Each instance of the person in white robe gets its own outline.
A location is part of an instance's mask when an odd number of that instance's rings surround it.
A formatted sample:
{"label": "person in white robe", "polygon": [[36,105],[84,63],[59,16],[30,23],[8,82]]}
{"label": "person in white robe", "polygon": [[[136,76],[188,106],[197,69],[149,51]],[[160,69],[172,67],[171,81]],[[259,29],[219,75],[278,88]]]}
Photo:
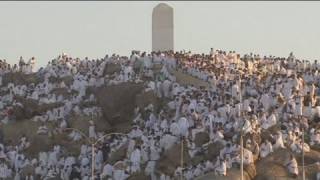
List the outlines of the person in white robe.
{"label": "person in white robe", "polygon": [[177,137],[172,135],[168,133],[166,134],[165,135],[161,137],[160,142],[160,148],[165,150],[165,151],[171,148],[178,140],[178,138]]}
{"label": "person in white robe", "polygon": [[213,130],[212,136],[211,133],[209,134],[210,138],[211,141],[216,142],[220,142],[224,143],[225,142],[224,140],[224,136],[222,130]]}
{"label": "person in white robe", "polygon": [[114,169],[113,166],[108,163],[106,164],[105,164],[102,171],[101,176],[102,179],[108,179],[112,177]]}
{"label": "person in white robe", "polygon": [[245,165],[248,165],[254,163],[253,155],[251,151],[245,148],[244,147],[243,152],[244,161],[243,161]]}
{"label": "person in white robe", "polygon": [[149,148],[147,147],[148,145],[149,144],[144,141],[144,143],[141,148],[140,150],[141,154],[141,163],[144,164],[149,161]]}
{"label": "person in white robe", "polygon": [[232,87],[231,93],[232,97],[236,99],[236,100],[240,100],[240,89],[237,83],[235,83]]}
{"label": "person in white robe", "polygon": [[25,160],[23,155],[19,155],[19,153],[16,157],[14,164],[14,168],[17,173],[18,171],[18,170],[22,169],[27,163],[27,161]]}
{"label": "person in white robe", "polygon": [[95,158],[96,166],[95,166],[97,170],[98,170],[102,169],[103,161],[104,161],[103,157],[103,153],[101,149],[99,148],[97,151]]}
{"label": "person in white robe", "polygon": [[78,132],[76,130],[72,130],[72,132],[67,136],[70,138],[74,141],[76,142],[80,140],[82,137],[82,135]]}
{"label": "person in white robe", "polygon": [[148,161],[147,165],[145,169],[145,175],[150,176],[151,178],[151,180],[157,180],[157,175],[156,177],[155,171],[156,161]]}
{"label": "person in white robe", "polygon": [[268,111],[271,104],[270,98],[272,98],[266,93],[262,95],[260,101],[262,104],[265,111]]}
{"label": "person in white robe", "polygon": [[115,169],[113,175],[113,180],[124,180],[128,178],[129,176],[130,175],[126,173],[125,170],[121,169]]}
{"label": "person in white robe", "polygon": [[311,137],[310,138],[310,144],[311,146],[315,145],[319,145],[320,143],[320,132],[319,130],[311,129],[310,132]]}
{"label": "person in white robe", "polygon": [[34,90],[31,96],[32,99],[37,100],[39,99],[39,94],[37,90]]}
{"label": "person in white robe", "polygon": [[205,170],[204,168],[205,172],[209,172],[213,170],[214,170],[214,165],[211,161],[207,160],[205,163]]}
{"label": "person in white robe", "polygon": [[218,158],[216,163],[215,166],[215,171],[218,175],[225,176],[227,175],[227,167],[225,159]]}
{"label": "person in white robe", "polygon": [[141,152],[140,147],[138,147],[131,153],[130,158],[131,166],[130,168],[132,173],[139,172],[140,170],[141,156]]}
{"label": "person in white robe", "polygon": [[24,150],[30,147],[31,144],[28,139],[24,134],[20,139],[20,143],[18,147],[19,147],[20,150]]}
{"label": "person in white robe", "polygon": [[252,127],[251,123],[249,119],[245,119],[245,121],[242,129],[243,131],[243,133],[244,135],[248,133],[251,133],[252,129]]}
{"label": "person in white robe", "polygon": [[37,134],[42,135],[47,135],[49,131],[49,130],[45,124],[44,123],[40,126],[39,127],[37,131]]}
{"label": "person in white robe", "polygon": [[285,165],[287,168],[290,174],[294,176],[295,177],[297,177],[299,173],[298,168],[298,164],[294,156],[292,155],[291,154],[289,158],[285,164]]}
{"label": "person in white robe", "polygon": [[161,122],[160,124],[160,128],[163,133],[167,132],[169,129],[169,127],[167,119],[164,118]]}
{"label": "person in white robe", "polygon": [[138,138],[142,136],[143,134],[144,133],[140,130],[141,129],[136,126],[135,125],[129,134],[129,137],[132,138]]}
{"label": "person in white robe", "polygon": [[177,122],[173,121],[170,126],[170,133],[171,131],[172,135],[177,136],[179,136],[181,132],[179,124]]}
{"label": "person in white robe", "polygon": [[277,121],[276,117],[274,113],[269,114],[271,115],[265,120],[267,121],[262,122],[261,128],[262,127],[263,129],[267,129],[275,125],[276,125]]}
{"label": "person in white robe", "polygon": [[58,163],[57,152],[55,151],[53,151],[49,153],[48,164],[48,166],[56,166]]}
{"label": "person in white robe", "polygon": [[219,155],[220,153],[220,158],[222,158],[226,157],[227,154],[232,154],[232,148],[230,143],[227,143],[225,147],[222,149],[221,148]]}
{"label": "person in white robe", "polygon": [[29,69],[30,73],[36,72],[35,71],[35,67],[36,61],[35,57],[32,57],[29,61],[28,63],[30,67],[30,71]]}
{"label": "person in white robe", "polygon": [[298,139],[290,145],[291,150],[296,153],[298,154],[302,153],[302,147],[304,151],[305,152],[310,152],[310,148],[308,144],[306,143],[302,143],[302,140],[300,139]]}
{"label": "person in white robe", "polygon": [[169,95],[170,91],[171,83],[167,78],[162,84],[163,92],[164,97],[168,98],[170,94]]}
{"label": "person in white robe", "polygon": [[[198,177],[202,175],[203,175],[204,169],[203,171],[204,168],[202,164],[198,164],[195,168],[193,172],[194,176],[194,177]],[[222,167],[223,169],[223,166]]]}
{"label": "person in white robe", "polygon": [[283,140],[283,136],[281,132],[282,131],[278,131],[276,135],[274,136],[275,142],[275,144],[273,146],[273,150],[276,150],[280,148],[285,148]]}
{"label": "person in white robe", "polygon": [[70,176],[72,171],[72,168],[68,166],[65,167],[67,168],[62,169],[60,175],[61,179],[64,180],[70,180]]}
{"label": "person in white robe", "polygon": [[95,129],[95,125],[93,121],[88,122],[90,123],[89,130],[89,138],[94,139],[98,138],[97,137]]}
{"label": "person in white robe", "polygon": [[8,176],[8,167],[3,161],[0,165],[0,179],[6,179]]}
{"label": "person in white robe", "polygon": [[185,117],[181,117],[183,118],[180,118],[178,122],[180,133],[181,136],[186,137],[188,136],[189,129],[189,125],[188,121]]}
{"label": "person in white robe", "polygon": [[15,149],[11,148],[10,149],[7,153],[8,158],[9,162],[9,166],[10,164],[11,168],[14,164],[14,162],[17,152]]}
{"label": "person in white robe", "polygon": [[271,153],[273,152],[273,148],[271,142],[270,143],[267,139],[261,144],[260,149],[260,157],[263,158],[267,156]]}
{"label": "person in white robe", "polygon": [[46,173],[46,169],[44,165],[40,165],[36,167],[35,170],[35,175],[40,177],[44,177],[45,176],[47,172]]}

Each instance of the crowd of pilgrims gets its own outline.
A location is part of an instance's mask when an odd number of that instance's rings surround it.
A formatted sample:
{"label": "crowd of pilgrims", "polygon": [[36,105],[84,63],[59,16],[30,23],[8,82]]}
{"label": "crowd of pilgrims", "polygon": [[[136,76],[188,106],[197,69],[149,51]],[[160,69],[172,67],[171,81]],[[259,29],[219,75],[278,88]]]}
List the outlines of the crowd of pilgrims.
{"label": "crowd of pilgrims", "polygon": [[[194,54],[184,51],[155,53],[147,54],[134,51],[130,57],[115,55],[93,60],[73,58],[65,54],[60,55],[38,70],[34,70],[35,58],[31,58],[26,64],[22,56],[18,65],[11,66],[4,60],[0,60],[0,91],[8,93],[0,97],[1,126],[16,122],[9,110],[14,106],[24,106],[15,100],[15,96],[21,96],[35,100],[40,104],[47,104],[59,102],[63,105],[28,120],[41,122],[37,134],[49,136],[53,133],[66,133],[65,129],[69,127],[70,113],[89,115],[101,115],[101,108],[95,106],[81,109],[79,104],[84,101],[96,101],[95,93],[86,97],[86,90],[90,87],[118,84],[123,82],[144,83],[145,87],[144,91],[152,91],[157,96],[169,102],[162,110],[156,111],[153,104],[141,109],[137,107],[134,111],[132,130],[125,135],[116,135],[108,136],[96,146],[94,155],[95,179],[106,179],[123,180],[136,173],[144,173],[153,180],[167,180],[179,178],[192,179],[213,171],[218,175],[226,176],[230,168],[240,164],[240,135],[248,137],[244,143],[243,154],[243,164],[248,165],[268,156],[278,149],[285,148],[295,153],[308,152],[312,146],[320,145],[320,103],[318,99],[320,79],[319,73],[320,63],[296,59],[292,53],[288,58],[267,57],[251,54],[241,56],[234,51],[228,52],[211,49],[209,54]],[[82,179],[91,179],[92,146],[80,140],[85,138],[79,131],[67,132],[70,140],[83,143],[79,154],[66,153],[58,143],[49,152],[39,152],[38,157],[32,159],[25,154],[25,150],[34,145],[24,134],[16,145],[0,142],[0,179],[48,179],[55,177],[65,180]],[[174,174],[165,174],[156,170],[156,164],[165,152],[182,141],[186,142],[188,155],[193,158],[197,153],[205,152],[210,143],[219,143],[224,146],[216,158],[200,162],[198,165],[183,164],[183,167],[177,166]],[[44,77],[44,81],[37,84],[26,84],[20,85],[12,83],[3,84],[3,75],[13,72],[20,72]],[[194,85],[179,85],[172,71],[179,71],[207,82],[208,87],[198,87]],[[111,165],[108,160],[112,154],[125,144],[127,144],[126,158]],[[298,176],[298,162],[292,154],[283,164],[293,176]],[[96,140],[103,136],[103,132],[96,131],[95,123],[91,120],[87,137]],[[56,88],[67,88],[78,93],[68,98],[51,93]],[[209,142],[199,147],[195,145],[196,133],[204,132],[209,135]],[[111,75],[104,74],[106,65],[111,63],[120,64],[122,70]],[[261,141],[257,140],[261,133],[276,126],[282,127],[278,131],[270,135],[271,139],[266,138]],[[50,82],[50,77],[62,78],[73,76],[72,84],[68,85],[64,82]],[[33,168],[32,173],[23,174],[22,170],[28,166]],[[162,65],[160,73],[156,74],[153,67],[158,64]],[[52,128],[47,127],[48,122],[55,122],[56,127]],[[309,136],[308,140],[302,142],[303,132]]]}

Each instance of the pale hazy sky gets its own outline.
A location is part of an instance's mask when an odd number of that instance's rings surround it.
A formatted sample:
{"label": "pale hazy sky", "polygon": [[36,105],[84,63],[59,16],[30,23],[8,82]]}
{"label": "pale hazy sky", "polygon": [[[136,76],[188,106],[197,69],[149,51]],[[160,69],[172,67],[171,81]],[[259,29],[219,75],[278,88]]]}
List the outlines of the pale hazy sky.
{"label": "pale hazy sky", "polygon": [[[20,55],[27,59],[34,55],[42,66],[62,52],[78,57],[100,58],[107,54],[118,53],[122,55],[129,55],[132,49],[151,51],[151,20],[152,10],[159,2],[66,2],[59,1],[55,2],[24,2],[0,2],[0,59],[5,59],[12,63],[17,61]],[[266,55],[287,56],[292,50],[297,57],[311,60],[320,59],[320,2],[192,2],[170,2],[166,3],[174,8],[175,38],[175,50],[187,49],[196,52],[208,52],[210,47],[226,50],[235,50],[241,53],[247,53],[251,52]]]}

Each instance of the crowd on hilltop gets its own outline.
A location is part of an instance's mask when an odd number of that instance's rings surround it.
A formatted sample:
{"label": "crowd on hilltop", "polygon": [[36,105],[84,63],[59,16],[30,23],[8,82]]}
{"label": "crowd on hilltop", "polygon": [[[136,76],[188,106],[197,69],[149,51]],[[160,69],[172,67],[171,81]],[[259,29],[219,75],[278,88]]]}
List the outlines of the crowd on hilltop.
{"label": "crowd on hilltop", "polygon": [[[18,106],[24,108],[18,97],[22,97],[36,102],[40,105],[59,103],[59,107],[52,108],[27,120],[39,122],[37,133],[41,136],[51,136],[55,134],[68,133],[68,138],[72,141],[82,143],[79,155],[65,152],[65,147],[57,144],[48,152],[39,152],[38,157],[31,158],[24,152],[34,144],[24,134],[18,142],[6,142],[1,137],[0,152],[0,179],[24,180],[59,178],[63,180],[83,179],[91,179],[91,168],[93,162],[95,179],[106,179],[123,180],[137,173],[142,173],[154,180],[168,180],[182,177],[189,180],[214,171],[217,175],[226,176],[230,168],[239,166],[241,159],[240,135],[244,136],[243,161],[244,165],[251,165],[280,149],[287,149],[292,153],[283,164],[294,178],[299,176],[298,164],[294,155],[303,152],[309,152],[312,148],[320,145],[320,99],[320,78],[319,73],[320,63],[297,60],[292,53],[287,58],[267,57],[251,54],[241,56],[233,51],[228,52],[211,49],[209,54],[193,54],[189,52],[154,52],[150,54],[134,51],[130,57],[115,55],[93,60],[76,58],[63,54],[52,60],[46,66],[35,71],[36,58],[32,58],[26,63],[21,57],[18,65],[11,66],[4,60],[0,60],[0,115],[1,125],[4,129],[9,124],[17,122],[13,109]],[[132,129],[126,136],[116,135],[105,138],[96,146],[92,162],[92,147],[82,141],[83,135],[77,131],[66,131],[70,126],[71,114],[91,116],[101,116],[101,107],[97,106],[83,107],[79,105],[84,102],[97,102],[96,94],[88,94],[88,88],[95,88],[120,84],[126,82],[144,84],[144,91],[153,93],[168,103],[159,111],[154,109],[155,104],[150,104],[144,108],[135,108]],[[208,151],[209,144],[219,144],[223,147],[216,157],[204,160],[195,165],[188,164],[178,165],[173,173],[167,174],[157,169],[157,164],[169,149],[180,142],[188,144],[186,150],[191,158]],[[44,79],[40,82],[29,84],[4,83],[4,76],[9,73],[33,74]],[[208,87],[198,87],[192,84],[188,85],[179,84],[173,72],[179,71],[199,79],[207,83]],[[126,157],[114,163],[108,161],[111,155],[126,144]],[[91,119],[87,137],[97,140],[105,134],[96,130],[96,124]],[[200,146],[196,145],[196,138],[199,133],[207,134],[210,140]],[[108,64],[120,64],[120,71],[109,74],[104,73]],[[67,89],[69,96],[55,95],[54,89]],[[52,81],[51,78],[60,79],[72,76],[72,81],[68,83],[64,81]],[[32,167],[32,172],[26,174],[22,171],[27,167]],[[271,132],[266,138],[261,135],[267,131]],[[160,72],[154,69],[160,64]],[[302,139],[306,133],[308,138]]]}

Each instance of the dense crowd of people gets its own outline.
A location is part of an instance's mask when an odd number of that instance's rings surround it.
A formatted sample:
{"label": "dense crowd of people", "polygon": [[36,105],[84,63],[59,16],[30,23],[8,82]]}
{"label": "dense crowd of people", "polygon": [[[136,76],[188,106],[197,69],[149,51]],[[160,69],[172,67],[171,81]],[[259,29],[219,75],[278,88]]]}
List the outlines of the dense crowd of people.
{"label": "dense crowd of people", "polygon": [[[0,179],[48,179],[57,177],[63,180],[81,179],[85,180],[91,178],[93,166],[95,179],[105,179],[124,180],[136,173],[142,173],[154,180],[168,180],[177,178],[194,179],[209,172],[214,172],[218,175],[226,176],[229,169],[241,163],[240,153],[242,149],[244,165],[250,165],[280,149],[288,149],[293,153],[283,164],[294,178],[299,175],[297,160],[293,154],[310,151],[313,146],[320,145],[320,102],[318,98],[320,93],[320,78],[319,73],[320,63],[296,59],[292,53],[286,58],[272,57],[263,57],[253,54],[240,55],[233,51],[228,52],[211,49],[209,54],[194,54],[185,51],[177,52],[142,53],[134,51],[130,57],[115,55],[93,60],[74,58],[63,54],[52,60],[44,67],[36,71],[34,67],[36,60],[33,56],[26,64],[21,56],[18,65],[11,66],[4,60],[0,60],[0,83],[2,95],[0,97],[1,126],[5,128],[7,124],[15,123],[15,116],[11,112],[14,107],[23,106],[15,97],[22,97],[36,101],[39,105],[58,103],[62,105],[26,120],[41,122],[37,134],[51,137],[52,134],[67,133],[70,140],[83,143],[79,154],[66,153],[58,143],[49,152],[39,152],[38,157],[32,159],[25,154],[25,150],[34,145],[27,136],[22,136],[18,143],[0,142]],[[78,130],[66,131],[70,126],[70,114],[93,116],[102,116],[101,107],[95,106],[82,108],[80,104],[84,102],[94,102],[98,100],[95,94],[86,95],[88,88],[116,85],[125,82],[144,83],[146,92],[150,91],[168,103],[159,111],[155,111],[154,104],[150,104],[144,108],[136,108],[133,119],[132,130],[125,135],[114,135],[104,138],[92,152],[92,146],[81,141],[84,137]],[[167,174],[156,169],[157,163],[165,152],[180,142],[186,143],[188,155],[192,158],[197,154],[208,150],[208,145],[212,143],[220,143],[223,147],[217,157],[203,161],[196,165],[186,164],[176,167],[175,173]],[[42,77],[44,80],[36,84],[25,84],[3,83],[4,74],[17,72]],[[199,79],[207,83],[208,87],[199,87],[195,85],[180,85],[173,71],[179,71]],[[126,158],[112,164],[107,159],[120,148],[127,143]],[[104,132],[97,131],[95,123],[91,119],[87,137],[96,141],[104,136]],[[198,148],[195,143],[197,133],[207,133],[210,140]],[[107,64],[119,64],[121,70],[110,75],[104,73]],[[66,88],[71,95],[66,97],[52,93],[56,88]],[[52,78],[62,79],[71,76],[73,81],[69,84],[63,81],[52,82]],[[26,175],[21,172],[27,166],[32,167],[33,172]],[[271,129],[278,129],[266,138],[261,134]],[[244,148],[240,148],[240,136],[245,137]],[[160,71],[156,72],[154,68],[160,64]],[[47,126],[54,121],[55,127]],[[303,139],[306,133],[308,137]]]}

